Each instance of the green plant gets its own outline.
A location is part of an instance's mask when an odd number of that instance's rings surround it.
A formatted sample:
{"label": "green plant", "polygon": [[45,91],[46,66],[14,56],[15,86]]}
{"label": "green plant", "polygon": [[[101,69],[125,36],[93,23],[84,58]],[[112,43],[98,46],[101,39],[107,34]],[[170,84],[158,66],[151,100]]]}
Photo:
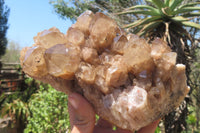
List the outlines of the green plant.
{"label": "green plant", "polygon": [[157,127],[155,133],[161,133],[161,131],[159,127]]}
{"label": "green plant", "polygon": [[123,15],[119,16],[115,15],[112,14],[123,10],[124,8],[129,7],[133,5],[139,4],[143,2],[143,0],[83,0],[79,1],[75,0],[49,0],[49,2],[54,8],[54,10],[61,18],[66,19],[66,18],[72,20],[70,21],[75,22],[78,16],[82,14],[84,11],[89,10],[90,10],[95,13],[98,12],[103,12],[105,13],[117,21],[120,25],[124,23],[129,23],[136,19],[138,17],[127,15]]}
{"label": "green plant", "polygon": [[194,126],[197,120],[195,115],[194,114],[190,114],[189,116],[188,114],[187,123],[193,125]]}
{"label": "green plant", "polygon": [[[189,132],[194,133],[199,133],[199,131],[197,125],[198,121],[197,120],[197,113],[196,115],[197,108],[193,105],[194,106],[191,105],[187,108],[189,108],[189,115],[188,115],[186,120],[188,125],[188,132],[191,133]],[[184,131],[183,133],[185,133]]]}
{"label": "green plant", "polygon": [[27,119],[27,116],[28,118],[30,111],[29,113],[29,109],[27,103],[24,102],[19,99],[15,100],[12,101],[14,102],[9,103],[5,103],[1,111],[1,117],[8,116],[11,118],[12,122],[11,127],[15,127],[17,131],[22,132],[25,127]]}
{"label": "green plant", "polygon": [[69,121],[69,117],[67,103],[67,95],[61,92],[56,91],[55,89],[50,86],[49,85],[47,90],[42,86],[40,86],[40,90],[31,97],[28,104],[30,112],[31,112],[27,119],[28,123],[25,130],[23,131],[26,133],[33,132],[31,133],[36,133],[40,132],[41,133],[45,132],[52,133],[57,133],[66,132],[67,128],[68,130],[70,126]]}
{"label": "green plant", "polygon": [[164,36],[170,41],[170,37],[169,30],[171,30],[178,34],[184,34],[188,37],[188,33],[181,26],[192,27],[199,29],[200,29],[200,24],[190,21],[200,16],[200,7],[197,6],[200,2],[192,2],[185,4],[180,4],[185,0],[164,0],[164,2],[161,0],[147,0],[145,1],[149,3],[149,5],[138,5],[127,8],[123,11],[119,13],[118,14],[118,15],[125,14],[129,14],[142,15],[140,19],[132,23],[125,25],[124,24],[124,28],[135,28],[132,32],[141,36],[143,35],[148,36],[152,36],[150,35],[155,34],[155,30],[160,27],[160,26],[164,24],[165,26],[166,32],[163,33],[167,36]]}
{"label": "green plant", "polygon": [[56,91],[56,90],[49,85],[48,84],[44,84],[31,78],[26,78],[25,83],[27,88],[22,91],[21,90],[21,89],[9,95],[2,94],[0,97],[1,109],[0,111],[1,117],[9,116],[9,117],[13,118],[13,126],[14,124],[16,128],[22,132],[29,133],[29,132],[36,133],[44,133],[48,132],[49,133],[53,133],[57,132],[59,133],[66,132],[66,131],[70,126],[69,121],[69,117],[67,105],[67,95],[61,92]]}
{"label": "green plant", "polygon": [[28,103],[25,103],[19,99],[15,100],[11,103],[7,103],[5,104],[3,110],[2,108],[1,115],[3,116],[7,114],[11,117],[13,117],[12,119],[14,118],[15,120],[22,119],[24,121],[25,121],[27,117],[28,117],[30,112],[29,111],[27,104]]}

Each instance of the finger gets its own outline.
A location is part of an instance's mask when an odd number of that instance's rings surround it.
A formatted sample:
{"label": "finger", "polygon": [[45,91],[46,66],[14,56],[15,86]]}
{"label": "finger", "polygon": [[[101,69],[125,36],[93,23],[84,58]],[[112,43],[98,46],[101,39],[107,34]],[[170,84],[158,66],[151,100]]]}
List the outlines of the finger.
{"label": "finger", "polygon": [[156,121],[155,121],[149,125],[140,129],[137,133],[154,133],[160,121],[160,119]]}
{"label": "finger", "polygon": [[92,133],[94,128],[95,122],[95,115],[94,111],[92,107],[88,102],[86,99],[85,99],[80,95],[76,93],[73,93],[69,95],[68,99],[69,103],[68,102],[68,107],[70,118],[70,123],[72,128],[72,132],[70,133]]}

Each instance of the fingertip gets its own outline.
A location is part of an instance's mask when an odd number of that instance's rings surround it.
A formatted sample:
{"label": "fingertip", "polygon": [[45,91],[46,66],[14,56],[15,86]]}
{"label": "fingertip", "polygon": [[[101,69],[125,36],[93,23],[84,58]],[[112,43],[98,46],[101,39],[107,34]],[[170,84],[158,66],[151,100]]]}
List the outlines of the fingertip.
{"label": "fingertip", "polygon": [[77,93],[72,93],[68,96],[68,100],[70,104],[71,104],[74,109],[80,112],[85,112],[89,113],[86,111],[93,112],[94,112],[93,108],[89,102],[81,95]]}
{"label": "fingertip", "polygon": [[78,97],[77,99],[78,95],[74,93],[72,93],[68,96],[68,100],[70,104],[74,109],[78,109],[79,102],[79,98]]}
{"label": "fingertip", "polygon": [[70,113],[73,114],[77,116],[79,116],[90,119],[90,120],[94,120],[93,119],[95,120],[95,114],[94,110],[90,103],[81,95],[77,93],[71,93],[68,97],[69,104],[70,106],[68,107],[73,108],[73,112]]}

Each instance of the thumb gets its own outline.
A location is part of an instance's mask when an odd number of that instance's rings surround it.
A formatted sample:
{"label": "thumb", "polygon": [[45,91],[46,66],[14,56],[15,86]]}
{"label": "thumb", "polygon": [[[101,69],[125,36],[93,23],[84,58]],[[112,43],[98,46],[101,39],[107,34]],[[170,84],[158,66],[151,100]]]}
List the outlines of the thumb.
{"label": "thumb", "polygon": [[87,100],[83,98],[80,94],[75,93],[71,93],[68,98],[69,104],[68,102],[68,107],[70,118],[70,122],[72,130],[71,133],[92,133],[94,128],[95,122],[95,115],[94,111],[92,107],[88,102]]}

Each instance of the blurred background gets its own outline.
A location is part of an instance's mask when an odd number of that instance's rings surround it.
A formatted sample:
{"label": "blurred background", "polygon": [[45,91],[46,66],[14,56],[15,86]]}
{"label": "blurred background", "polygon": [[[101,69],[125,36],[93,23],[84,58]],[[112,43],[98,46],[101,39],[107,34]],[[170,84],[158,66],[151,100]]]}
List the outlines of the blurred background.
{"label": "blurred background", "polygon": [[145,38],[149,42],[158,37],[166,41],[173,51],[177,52],[177,62],[185,64],[186,68],[187,82],[191,89],[189,93],[181,105],[174,111],[163,117],[155,133],[200,133],[200,45],[200,0],[194,0],[111,0],[42,0],[0,0],[0,133],[58,133],[70,132],[69,116],[67,108],[67,95],[57,91],[49,85],[33,79],[25,75],[22,70],[19,62],[20,54],[20,50],[24,47],[30,46],[34,43],[33,38],[39,32],[52,27],[57,27],[61,32],[65,33],[72,24],[76,22],[77,17],[86,10],[90,10],[94,12],[102,12],[117,21],[120,26],[124,28],[127,33],[133,33]]}

